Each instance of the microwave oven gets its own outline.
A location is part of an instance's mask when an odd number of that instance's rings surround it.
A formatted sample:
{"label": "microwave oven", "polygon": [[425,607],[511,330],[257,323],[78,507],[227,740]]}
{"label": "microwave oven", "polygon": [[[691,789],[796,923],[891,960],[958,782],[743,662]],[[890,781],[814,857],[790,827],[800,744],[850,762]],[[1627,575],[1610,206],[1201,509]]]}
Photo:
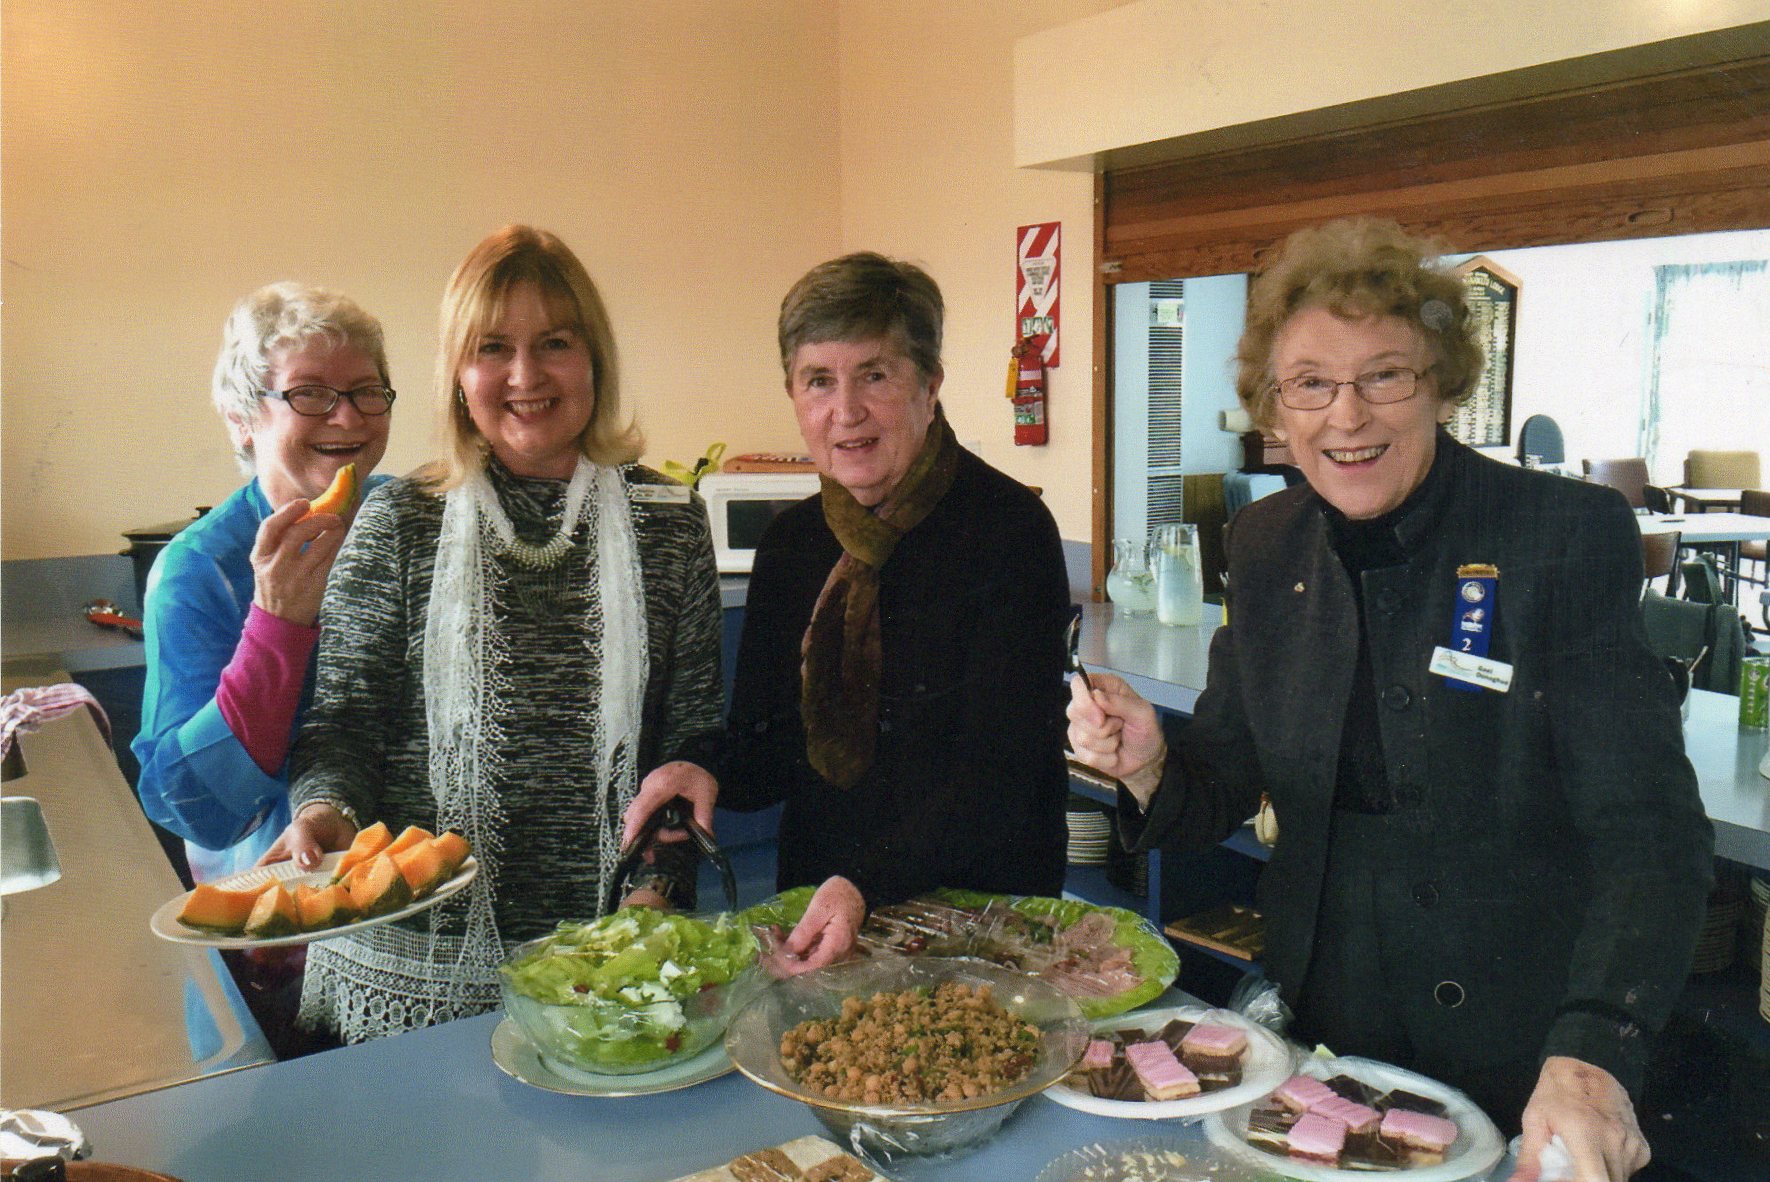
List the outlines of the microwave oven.
{"label": "microwave oven", "polygon": [[795,472],[737,473],[714,473],[702,478],[696,486],[708,510],[718,570],[722,574],[747,573],[752,569],[756,546],[772,520],[788,507],[820,491],[819,476],[813,471]]}

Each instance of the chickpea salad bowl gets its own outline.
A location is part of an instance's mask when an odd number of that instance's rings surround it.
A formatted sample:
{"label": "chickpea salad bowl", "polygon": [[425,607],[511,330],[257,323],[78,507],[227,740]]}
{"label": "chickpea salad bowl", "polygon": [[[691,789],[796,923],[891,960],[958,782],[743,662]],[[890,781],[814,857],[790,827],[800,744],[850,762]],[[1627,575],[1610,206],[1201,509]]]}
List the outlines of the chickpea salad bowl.
{"label": "chickpea salad bowl", "polygon": [[736,1013],[726,1034],[726,1048],[737,1069],[762,1087],[806,1104],[839,1139],[885,1161],[904,1156],[957,1156],[990,1138],[1020,1103],[1062,1079],[1080,1059],[1089,1038],[1089,1024],[1072,998],[1024,972],[973,960],[893,957],[854,961],[773,983]]}

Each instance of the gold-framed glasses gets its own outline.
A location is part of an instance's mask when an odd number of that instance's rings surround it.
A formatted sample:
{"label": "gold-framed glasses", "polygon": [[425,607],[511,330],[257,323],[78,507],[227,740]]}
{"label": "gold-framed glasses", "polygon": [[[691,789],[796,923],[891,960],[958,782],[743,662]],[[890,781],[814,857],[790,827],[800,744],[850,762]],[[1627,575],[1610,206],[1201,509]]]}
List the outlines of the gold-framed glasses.
{"label": "gold-framed glasses", "polygon": [[1342,387],[1351,386],[1360,398],[1369,404],[1382,405],[1405,401],[1417,393],[1421,372],[1407,367],[1386,367],[1360,374],[1352,380],[1337,380],[1317,375],[1307,375],[1284,379],[1275,383],[1279,399],[1286,407],[1297,410],[1317,410],[1326,408],[1332,403]]}

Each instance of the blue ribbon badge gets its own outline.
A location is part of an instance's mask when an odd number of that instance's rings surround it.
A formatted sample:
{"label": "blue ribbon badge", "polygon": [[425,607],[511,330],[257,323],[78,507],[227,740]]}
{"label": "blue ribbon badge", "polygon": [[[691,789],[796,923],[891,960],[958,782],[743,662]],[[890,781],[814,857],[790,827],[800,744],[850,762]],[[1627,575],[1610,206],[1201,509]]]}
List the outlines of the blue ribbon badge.
{"label": "blue ribbon badge", "polygon": [[[1498,568],[1490,564],[1466,564],[1458,567],[1456,574],[1456,590],[1451,639],[1447,647],[1453,653],[1481,657],[1487,657],[1492,637],[1497,596]],[[1471,692],[1480,692],[1480,686],[1452,678],[1445,678],[1449,688]]]}

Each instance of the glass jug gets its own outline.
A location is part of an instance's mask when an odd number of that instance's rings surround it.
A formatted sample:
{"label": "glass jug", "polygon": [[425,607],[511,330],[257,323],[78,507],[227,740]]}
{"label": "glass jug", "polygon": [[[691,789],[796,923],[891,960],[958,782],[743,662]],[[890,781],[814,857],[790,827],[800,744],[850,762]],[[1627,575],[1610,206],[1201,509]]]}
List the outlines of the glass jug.
{"label": "glass jug", "polygon": [[1198,625],[1201,620],[1203,596],[1201,564],[1196,526],[1192,524],[1162,524],[1152,530],[1151,550],[1154,556],[1156,579],[1156,615],[1160,623],[1177,626]]}
{"label": "glass jug", "polygon": [[1115,613],[1131,616],[1147,616],[1153,613],[1156,605],[1155,586],[1155,573],[1151,566],[1149,548],[1144,540],[1127,538],[1114,541],[1114,561],[1106,582],[1107,595],[1115,605]]}

